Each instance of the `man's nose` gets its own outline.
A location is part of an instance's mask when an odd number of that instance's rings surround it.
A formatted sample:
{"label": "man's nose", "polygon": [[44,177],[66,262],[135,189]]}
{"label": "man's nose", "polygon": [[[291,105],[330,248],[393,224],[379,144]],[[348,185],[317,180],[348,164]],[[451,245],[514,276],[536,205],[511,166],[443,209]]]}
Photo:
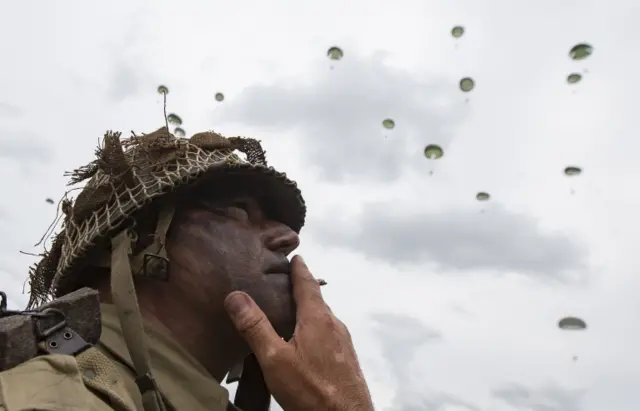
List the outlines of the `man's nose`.
{"label": "man's nose", "polygon": [[265,234],[265,245],[269,250],[287,255],[294,251],[300,244],[299,235],[288,227],[281,224],[275,224],[268,228]]}

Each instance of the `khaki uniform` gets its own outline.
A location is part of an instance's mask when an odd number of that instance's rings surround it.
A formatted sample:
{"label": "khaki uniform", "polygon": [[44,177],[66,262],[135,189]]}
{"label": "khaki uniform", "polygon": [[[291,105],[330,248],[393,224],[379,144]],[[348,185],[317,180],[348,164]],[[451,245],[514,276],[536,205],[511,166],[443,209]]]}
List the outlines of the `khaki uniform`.
{"label": "khaki uniform", "polygon": [[[0,374],[0,411],[25,411],[29,410],[48,411],[144,411],[140,393],[134,381],[133,365],[125,343],[115,307],[110,304],[101,304],[102,318],[102,337],[99,345],[84,352],[76,358],[64,355],[54,355],[40,356]],[[229,402],[228,392],[185,350],[164,331],[145,323],[145,327],[152,369],[167,408],[179,411],[217,411],[236,409]]]}

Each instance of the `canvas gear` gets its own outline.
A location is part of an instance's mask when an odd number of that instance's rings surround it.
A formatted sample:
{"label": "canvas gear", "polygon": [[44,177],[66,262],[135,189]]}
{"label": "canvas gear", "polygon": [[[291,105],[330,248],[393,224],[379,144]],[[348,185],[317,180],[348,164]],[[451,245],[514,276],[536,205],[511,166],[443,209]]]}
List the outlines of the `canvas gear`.
{"label": "canvas gear", "polygon": [[[78,388],[88,387],[103,396],[112,408],[125,411],[135,411],[135,407],[114,366],[94,345],[98,343],[101,334],[100,307],[98,292],[88,288],[83,288],[32,311],[8,311],[6,305],[6,294],[0,293],[0,312],[0,409],[9,411],[27,409],[58,410],[86,409],[90,396],[77,397]],[[25,378],[30,378],[30,384],[23,383]],[[103,401],[94,396],[96,402]]]}
{"label": "canvas gear", "polygon": [[98,342],[101,334],[100,307],[98,291],[85,288],[74,292],[32,311],[9,311],[6,306],[7,298],[4,293],[0,293],[0,371],[10,369],[37,356],[39,353],[52,354],[76,355]]}
{"label": "canvas gear", "polygon": [[[92,274],[86,267],[101,267],[110,269],[112,298],[116,308],[124,339],[137,376],[136,382],[142,395],[145,411],[160,411],[166,409],[151,371],[148,349],[134,286],[133,276],[142,276],[161,280],[167,277],[169,261],[165,249],[165,240],[174,212],[174,198],[179,198],[181,191],[189,189],[205,174],[222,176],[241,175],[254,182],[264,195],[262,201],[272,212],[273,218],[287,225],[298,233],[304,224],[306,208],[297,184],[267,165],[265,153],[257,140],[238,137],[226,138],[214,132],[197,133],[190,138],[177,138],[164,127],[152,133],[121,140],[120,133],[106,132],[102,146],[96,150],[96,160],[70,173],[72,184],[89,180],[74,202],[64,199],[61,208],[65,215],[61,232],[53,239],[52,246],[39,263],[30,270],[31,294],[28,309],[36,307],[54,297],[61,297],[77,288],[79,276]],[[255,372],[248,372],[247,378],[255,383]],[[243,160],[234,150],[245,153],[247,158]],[[258,391],[267,388],[257,385]],[[215,185],[209,189],[215,193]]]}

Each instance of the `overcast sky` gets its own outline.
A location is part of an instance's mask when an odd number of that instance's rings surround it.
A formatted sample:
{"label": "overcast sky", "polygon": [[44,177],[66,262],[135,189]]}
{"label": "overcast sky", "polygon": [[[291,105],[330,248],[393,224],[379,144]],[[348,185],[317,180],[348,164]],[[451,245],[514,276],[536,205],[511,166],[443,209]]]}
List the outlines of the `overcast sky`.
{"label": "overcast sky", "polygon": [[[640,62],[638,55],[640,4],[631,0],[510,1],[328,0],[319,3],[289,0],[113,1],[22,1],[4,5],[11,15],[0,26],[0,172],[5,176],[0,205],[0,277],[14,307],[27,303],[21,287],[33,258],[17,251],[40,252],[34,245],[55,216],[55,206],[45,203],[47,196],[57,201],[66,189],[63,172],[87,163],[105,130],[151,132],[163,124],[161,97],[155,91],[159,83],[169,86],[168,107],[182,117],[187,135],[213,128],[225,135],[248,135],[263,140],[270,163],[297,180],[310,207],[300,250],[316,275],[330,282],[323,290],[330,305],[351,329],[377,408],[398,411],[638,411],[640,320],[638,241],[640,198],[637,122]],[[584,318],[590,327],[584,332],[562,332],[556,322],[568,314]],[[581,41],[593,45],[593,56],[576,63],[567,56],[570,48]],[[429,162],[421,153],[427,144],[441,145],[443,158]],[[457,87],[461,77],[473,77],[477,86],[466,95]],[[342,47],[344,58],[332,62],[325,54],[330,46]],[[568,179],[562,171],[568,165],[583,167],[582,175]],[[565,77],[574,71],[583,75],[581,83],[568,85]],[[466,28],[460,40],[449,34],[456,24]],[[489,203],[475,201],[479,190],[492,194]],[[393,131],[381,127],[385,117],[396,121]],[[214,93],[223,92],[226,100],[216,103]]]}

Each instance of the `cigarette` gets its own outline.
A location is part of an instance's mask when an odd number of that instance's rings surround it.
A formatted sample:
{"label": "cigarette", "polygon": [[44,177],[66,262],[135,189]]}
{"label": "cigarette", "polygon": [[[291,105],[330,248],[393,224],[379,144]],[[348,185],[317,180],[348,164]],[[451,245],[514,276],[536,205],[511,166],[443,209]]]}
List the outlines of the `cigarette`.
{"label": "cigarette", "polygon": [[317,282],[319,286],[322,286],[327,285],[327,282],[323,279],[317,279]]}

